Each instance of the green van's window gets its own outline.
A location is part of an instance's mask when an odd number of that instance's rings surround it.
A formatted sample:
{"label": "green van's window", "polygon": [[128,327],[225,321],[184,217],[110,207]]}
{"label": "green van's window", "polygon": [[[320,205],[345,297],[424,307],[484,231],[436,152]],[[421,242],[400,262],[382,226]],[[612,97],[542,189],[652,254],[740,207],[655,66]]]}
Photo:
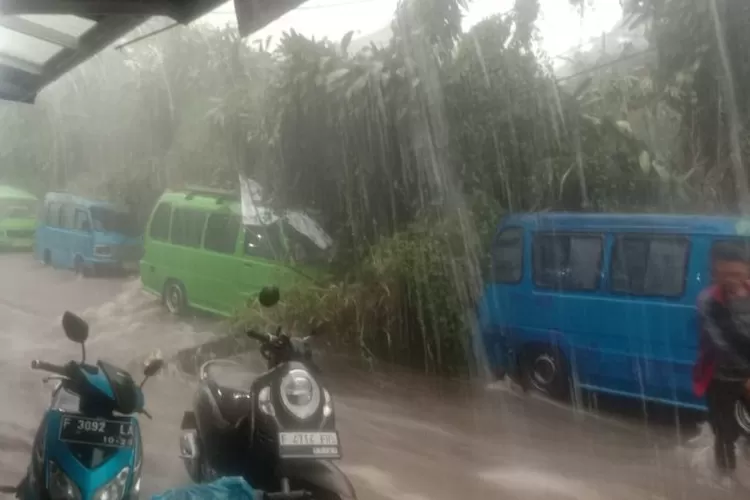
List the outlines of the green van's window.
{"label": "green van's window", "polygon": [[519,228],[511,228],[503,231],[499,234],[495,242],[493,253],[492,276],[493,281],[497,283],[516,283],[520,281],[522,276],[523,246],[523,231]]}
{"label": "green van's window", "polygon": [[233,254],[235,251],[240,225],[240,221],[239,217],[225,214],[213,214],[209,216],[204,237],[204,249],[226,254]]}
{"label": "green van's window", "polygon": [[169,240],[171,205],[167,203],[162,203],[157,208],[152,219],[149,234],[152,239],[164,241]]}
{"label": "green van's window", "polygon": [[550,234],[536,234],[533,249],[534,275],[534,282],[539,287],[563,290],[593,290],[599,287],[600,268],[602,257],[602,236],[597,234]]}
{"label": "green van's window", "polygon": [[620,236],[615,240],[611,268],[611,291],[636,295],[676,297],[683,295],[685,281],[689,244],[685,238],[641,235]]}
{"label": "green van's window", "polygon": [[38,209],[35,201],[18,199],[2,199],[0,202],[0,218],[6,217],[11,218],[21,218],[32,217]]}
{"label": "green van's window", "polygon": [[283,237],[279,223],[275,223],[267,226],[245,226],[245,253],[250,256],[260,257],[272,260],[282,259],[285,254],[285,248],[283,242]]}
{"label": "green van's window", "polygon": [[207,216],[206,212],[201,212],[192,210],[180,209],[174,209],[171,228],[171,242],[176,245],[199,248],[201,245],[201,240]]}

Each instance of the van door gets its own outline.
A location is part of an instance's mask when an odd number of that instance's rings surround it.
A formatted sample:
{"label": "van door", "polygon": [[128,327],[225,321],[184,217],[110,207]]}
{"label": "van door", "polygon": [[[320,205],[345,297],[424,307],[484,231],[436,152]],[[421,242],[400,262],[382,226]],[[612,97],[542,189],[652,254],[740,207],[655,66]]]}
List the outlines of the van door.
{"label": "van door", "polygon": [[207,264],[206,253],[202,248],[202,239],[208,215],[208,212],[179,207],[173,210],[170,233],[171,246],[168,252],[170,260],[170,278],[178,280],[183,284],[190,305],[206,308],[210,300],[210,296],[213,291],[206,286],[206,275],[211,272],[211,267]]}
{"label": "van door", "polygon": [[72,241],[72,248],[73,254],[85,259],[91,256],[93,252],[93,236],[90,216],[88,210],[76,206],[74,214]]}
{"label": "van door", "polygon": [[600,309],[602,298],[600,291],[604,253],[605,235],[600,232],[544,232],[534,232],[532,248],[533,289],[524,321],[529,339],[543,345],[560,345],[567,356],[571,371],[581,385],[593,384],[599,374],[601,345],[605,342],[606,331],[604,327],[606,320]]}
{"label": "van door", "polygon": [[42,238],[40,238],[40,252],[43,260],[48,260],[55,267],[59,267],[63,266],[63,258],[64,254],[61,249],[61,241],[62,241],[60,225],[60,218],[62,206],[59,202],[50,202],[47,206],[47,213],[45,229]]}
{"label": "van door", "polygon": [[609,344],[602,349],[602,374],[599,384],[602,388],[670,402],[684,399],[690,385],[690,369],[694,358],[688,353],[695,344],[696,332],[689,327],[695,316],[694,301],[687,292],[687,277],[695,271],[689,267],[691,242],[688,236],[639,233],[615,234],[607,287],[610,297],[602,303],[601,311],[608,319]]}
{"label": "van door", "polygon": [[75,263],[77,258],[82,260],[83,256],[78,256],[75,252],[78,242],[80,236],[74,227],[74,220],[76,207],[69,203],[63,203],[60,213],[60,225],[61,229],[58,236],[59,240],[60,261],[62,266],[68,268],[75,268]]}
{"label": "van door", "polygon": [[477,307],[477,313],[484,351],[491,369],[496,376],[501,377],[507,373],[513,378],[518,378],[517,364],[509,362],[509,354],[515,343],[526,337],[524,331],[526,312],[530,306],[528,280],[524,280],[524,228],[511,226],[502,229],[493,240],[490,266],[482,297]]}
{"label": "van door", "polygon": [[163,295],[166,279],[171,276],[172,261],[169,257],[170,250],[174,247],[169,243],[172,208],[171,203],[159,202],[154,209],[149,221],[147,232],[144,237],[144,252],[140,264],[140,270],[141,282],[145,288],[155,294]]}
{"label": "van door", "polygon": [[201,281],[206,290],[206,306],[223,314],[232,314],[240,302],[238,298],[238,282],[237,277],[240,273],[244,260],[237,253],[242,251],[242,241],[239,237],[241,225],[241,219],[238,215],[227,213],[214,213],[209,215],[204,235],[203,244],[204,253],[197,264],[201,271]]}

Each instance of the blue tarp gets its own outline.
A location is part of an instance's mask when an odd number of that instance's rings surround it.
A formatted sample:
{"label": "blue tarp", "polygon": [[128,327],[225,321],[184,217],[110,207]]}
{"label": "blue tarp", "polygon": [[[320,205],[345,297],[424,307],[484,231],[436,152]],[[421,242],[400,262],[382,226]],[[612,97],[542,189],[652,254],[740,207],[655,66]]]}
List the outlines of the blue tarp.
{"label": "blue tarp", "polygon": [[202,484],[195,484],[181,488],[170,489],[163,493],[153,496],[151,500],[256,500],[261,495],[256,495],[256,491],[241,477],[225,477],[210,483]]}

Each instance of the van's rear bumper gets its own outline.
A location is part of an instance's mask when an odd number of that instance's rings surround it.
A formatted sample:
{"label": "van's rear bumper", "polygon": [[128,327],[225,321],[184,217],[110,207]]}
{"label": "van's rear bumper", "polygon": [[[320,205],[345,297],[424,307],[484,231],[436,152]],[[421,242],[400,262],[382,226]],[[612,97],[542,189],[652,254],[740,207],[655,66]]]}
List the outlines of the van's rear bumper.
{"label": "van's rear bumper", "polygon": [[85,260],[85,265],[96,272],[118,271],[121,272],[132,272],[134,273],[139,272],[139,261],[134,261],[99,258],[90,258]]}
{"label": "van's rear bumper", "polygon": [[4,236],[0,236],[0,249],[11,250],[32,250],[34,243],[34,239],[18,238],[9,238]]}

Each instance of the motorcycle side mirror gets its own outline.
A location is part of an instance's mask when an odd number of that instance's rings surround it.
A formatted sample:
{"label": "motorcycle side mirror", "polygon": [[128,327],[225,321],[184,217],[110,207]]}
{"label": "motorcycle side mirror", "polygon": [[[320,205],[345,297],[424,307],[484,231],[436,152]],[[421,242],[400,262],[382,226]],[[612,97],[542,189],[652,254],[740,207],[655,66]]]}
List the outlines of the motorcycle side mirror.
{"label": "motorcycle side mirror", "polygon": [[264,307],[271,307],[275,305],[279,302],[280,298],[280,293],[278,287],[274,286],[269,287],[263,287],[259,294],[259,300],[260,304]]}
{"label": "motorcycle side mirror", "polygon": [[62,323],[63,328],[68,339],[73,342],[81,344],[82,352],[82,363],[86,358],[85,343],[88,337],[89,329],[88,323],[84,319],[69,311],[67,311],[63,314]]}
{"label": "motorcycle side mirror", "polygon": [[165,361],[161,356],[157,354],[156,356],[146,362],[143,370],[144,378],[140,385],[141,389],[146,381],[150,378],[157,374],[165,365]]}
{"label": "motorcycle side mirror", "polygon": [[149,362],[145,367],[143,372],[145,377],[151,377],[155,375],[164,367],[165,363],[163,359],[154,359]]}

